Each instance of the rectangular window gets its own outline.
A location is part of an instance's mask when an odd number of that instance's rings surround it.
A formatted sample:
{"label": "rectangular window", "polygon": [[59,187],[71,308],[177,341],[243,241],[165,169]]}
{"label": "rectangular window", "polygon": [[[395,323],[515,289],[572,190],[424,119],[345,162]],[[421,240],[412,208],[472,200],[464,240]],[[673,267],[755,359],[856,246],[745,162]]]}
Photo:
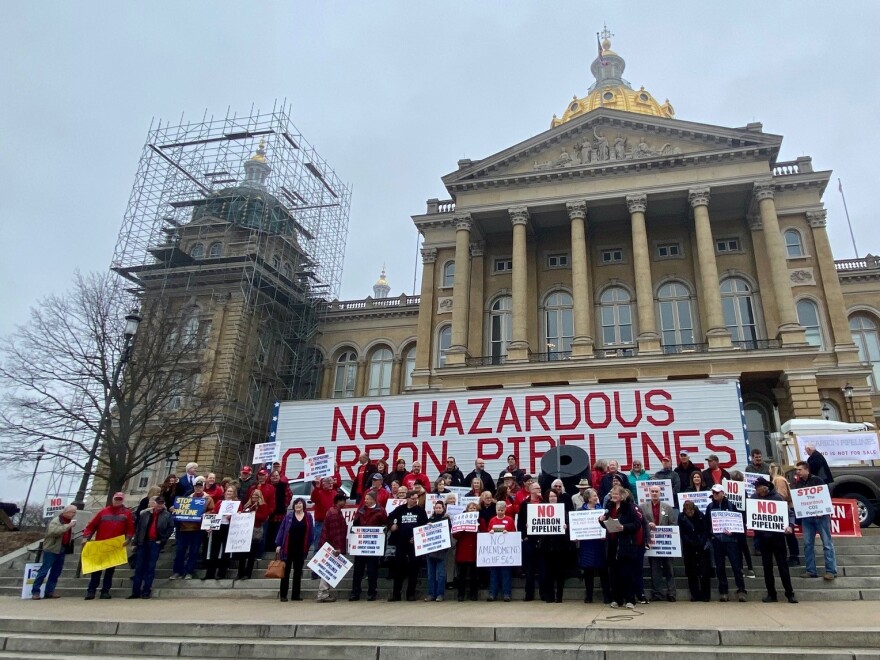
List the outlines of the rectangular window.
{"label": "rectangular window", "polygon": [[494,260],[494,273],[504,273],[512,271],[512,259],[506,258],[500,258]]}
{"label": "rectangular window", "polygon": [[149,484],[150,477],[149,475],[143,476],[143,475],[139,477],[138,486],[138,490],[142,490],[147,488]]}
{"label": "rectangular window", "polygon": [[731,252],[736,252],[740,251],[739,239],[735,238],[729,238],[725,239],[720,239],[716,240],[716,250],[718,253]]}
{"label": "rectangular window", "polygon": [[673,258],[681,256],[681,251],[680,244],[676,243],[669,243],[665,244],[661,244],[657,246],[657,258]]}
{"label": "rectangular window", "polygon": [[601,260],[602,264],[622,263],[623,259],[623,250],[620,248],[601,250]]}
{"label": "rectangular window", "polygon": [[547,268],[565,268],[569,267],[569,258],[567,253],[560,253],[558,254],[551,254],[547,256]]}

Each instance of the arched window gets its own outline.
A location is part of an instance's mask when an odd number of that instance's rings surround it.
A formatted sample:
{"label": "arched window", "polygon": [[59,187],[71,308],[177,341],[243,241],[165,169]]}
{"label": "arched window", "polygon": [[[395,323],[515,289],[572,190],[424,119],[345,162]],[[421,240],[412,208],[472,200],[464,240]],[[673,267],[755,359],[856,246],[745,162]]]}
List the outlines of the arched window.
{"label": "arched window", "polygon": [[823,418],[830,421],[841,421],[840,411],[837,405],[834,401],[827,399],[823,399],[820,406]]}
{"label": "arched window", "polygon": [[874,319],[864,314],[858,314],[851,317],[849,322],[854,342],[858,348],[860,362],[870,363],[872,369],[871,384],[874,391],[880,391],[880,337],[877,325]]}
{"label": "arched window", "polygon": [[763,404],[756,402],[747,402],[744,407],[748,442],[750,449],[760,449],[768,463],[776,454],[775,447],[770,441],[770,434],[773,429],[770,422],[771,418],[769,411]]}
{"label": "arched window", "polygon": [[823,339],[819,319],[818,307],[812,300],[799,300],[796,307],[799,324],[804,327],[806,331],[806,338],[809,345],[814,346],[823,347]]}
{"label": "arched window", "polygon": [[757,331],[751,287],[745,279],[734,277],[723,280],[720,287],[722,308],[725,325],[731,335],[732,342],[746,342],[746,346],[754,348],[754,343],[757,339]]}
{"label": "arched window", "polygon": [[452,287],[454,283],[455,263],[454,259],[453,261],[448,261],[443,265],[442,280],[442,287]]}
{"label": "arched window", "polygon": [[497,298],[491,306],[489,316],[489,336],[490,340],[489,351],[493,365],[502,363],[507,353],[509,343],[512,337],[512,323],[511,319],[512,297],[504,295]]}
{"label": "arched window", "polygon": [[200,311],[198,306],[193,306],[188,312],[182,327],[182,337],[184,345],[192,347],[196,345],[198,341],[199,329],[199,315]]}
{"label": "arched window", "polygon": [[805,256],[804,255],[801,233],[794,229],[789,229],[784,232],[784,240],[788,258]]}
{"label": "arched window", "polygon": [[438,337],[437,367],[445,367],[446,353],[451,346],[452,334],[452,329],[451,325],[445,325],[439,330]]}
{"label": "arched window", "polygon": [[391,376],[393,356],[391,351],[385,347],[374,351],[370,359],[369,370],[368,396],[385,396],[390,395]]}
{"label": "arched window", "polygon": [[346,351],[339,355],[336,363],[334,383],[332,398],[349,398],[354,397],[357,371],[357,355],[352,351]]}
{"label": "arched window", "polygon": [[571,345],[573,337],[573,319],[572,296],[566,292],[558,291],[548,295],[545,301],[545,341],[546,351],[551,359],[558,359],[567,357],[571,350]]}
{"label": "arched window", "polygon": [[603,291],[600,297],[600,316],[602,328],[602,346],[612,346],[622,344],[633,344],[633,338],[631,298],[627,290],[622,287],[609,287]]}
{"label": "arched window", "polygon": [[205,247],[203,243],[195,243],[191,249],[190,255],[195,259],[202,259],[205,255]]}
{"label": "arched window", "polygon": [[671,282],[662,286],[658,293],[658,305],[660,321],[662,342],[663,346],[687,345],[695,343],[693,322],[690,295],[686,287],[681,282]]}
{"label": "arched window", "polygon": [[404,379],[403,387],[410,387],[412,384],[412,374],[415,369],[416,361],[416,345],[414,344],[406,351],[404,359],[404,367],[403,371]]}
{"label": "arched window", "polygon": [[214,242],[210,245],[208,255],[213,258],[220,257],[223,255],[223,244],[218,241]]}

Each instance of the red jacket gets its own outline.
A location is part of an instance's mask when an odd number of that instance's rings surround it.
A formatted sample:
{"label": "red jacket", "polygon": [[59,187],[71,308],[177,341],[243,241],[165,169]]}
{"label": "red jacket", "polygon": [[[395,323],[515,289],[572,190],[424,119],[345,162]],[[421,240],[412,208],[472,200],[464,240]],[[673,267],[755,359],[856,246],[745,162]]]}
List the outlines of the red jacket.
{"label": "red jacket", "polygon": [[334,549],[344,553],[347,549],[347,524],[341,510],[332,508],[326,514],[319,541],[319,547],[328,542]]}
{"label": "red jacket", "polygon": [[432,486],[427,476],[423,473],[416,474],[410,473],[403,478],[403,485],[409,490],[411,490],[416,480],[422,483],[426,491],[430,492]]}
{"label": "red jacket", "polygon": [[390,497],[390,493],[383,488],[378,489],[374,489],[370,488],[367,492],[373,492],[376,497],[376,499],[378,506],[384,509],[387,502]]}
{"label": "red jacket", "polygon": [[515,524],[512,518],[506,515],[501,519],[497,515],[489,521],[486,526],[486,531],[490,531],[498,527],[503,527],[505,531],[510,532],[516,531]]}
{"label": "red jacket", "polygon": [[387,524],[387,514],[384,505],[378,505],[372,508],[368,508],[362,505],[357,511],[352,522],[352,526],[375,527],[385,527]]}
{"label": "red jacket", "polygon": [[254,525],[255,528],[260,527],[267,521],[272,511],[265,502],[255,509],[251,508],[251,503],[247,501],[240,502],[239,511],[244,512],[254,511],[256,515]]}
{"label": "red jacket", "polygon": [[453,534],[453,538],[457,539],[457,544],[455,550],[455,561],[461,563],[475,563],[477,559],[477,532],[471,532],[461,531]]}
{"label": "red jacket", "polygon": [[99,511],[90,521],[83,530],[83,538],[90,539],[94,534],[95,540],[104,540],[121,536],[132,537],[135,532],[135,525],[131,511],[123,505],[118,506],[108,506]]}
{"label": "red jacket", "polygon": [[249,489],[244,501],[248,501],[253,490],[259,488],[263,496],[264,501],[268,506],[270,513],[274,511],[276,502],[276,490],[274,485],[268,482],[268,480],[263,484],[255,484]]}
{"label": "red jacket", "polygon": [[332,506],[335,497],[338,491],[334,488],[329,489],[325,489],[321,487],[317,487],[312,490],[310,498],[314,505],[314,518],[316,523],[323,523],[327,513]]}

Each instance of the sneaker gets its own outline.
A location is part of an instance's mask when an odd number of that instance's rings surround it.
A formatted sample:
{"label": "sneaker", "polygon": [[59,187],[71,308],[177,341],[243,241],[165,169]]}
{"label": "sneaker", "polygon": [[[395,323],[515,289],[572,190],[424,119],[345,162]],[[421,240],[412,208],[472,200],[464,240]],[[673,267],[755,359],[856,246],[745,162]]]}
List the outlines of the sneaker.
{"label": "sneaker", "polygon": [[648,602],[649,602],[647,598],[644,594],[637,597],[637,602],[640,604],[648,604]]}
{"label": "sneaker", "polygon": [[737,593],[737,597],[739,602],[747,602],[747,596],[746,592],[738,591]]}
{"label": "sneaker", "polygon": [[94,594],[96,593],[87,593],[83,600],[85,600],[89,601],[90,600],[94,600],[96,595]]}
{"label": "sneaker", "polygon": [[193,579],[193,575],[192,574],[188,574],[183,577],[184,580],[191,580]]}
{"label": "sneaker", "polygon": [[756,579],[756,575],[754,571],[755,570],[749,569],[746,573],[746,577],[750,579]]}
{"label": "sneaker", "polygon": [[112,597],[110,593],[108,592],[102,592],[99,598],[103,600],[106,599],[111,599]]}
{"label": "sneaker", "polygon": [[177,580],[182,578],[182,576],[176,573],[173,573],[169,578],[169,580]]}
{"label": "sneaker", "polygon": [[[832,581],[836,579],[836,574],[832,573],[826,573],[823,575],[823,579],[828,581]],[[47,597],[51,597],[51,596],[47,594]]]}
{"label": "sneaker", "polygon": [[634,610],[635,608],[635,604],[627,602],[626,604],[625,602],[625,607],[628,609]]}
{"label": "sneaker", "polygon": [[509,596],[504,596],[503,599],[504,602],[511,602],[511,596],[507,595]]}
{"label": "sneaker", "polygon": [[729,597],[728,594],[721,594],[719,600],[721,602],[727,602],[729,601]]}
{"label": "sneaker", "polygon": [[766,595],[768,596],[766,596],[762,598],[762,602],[767,603],[773,603],[778,602],[778,598],[775,596]]}
{"label": "sneaker", "polygon": [[801,574],[801,577],[806,578],[810,578],[814,579],[820,577],[816,574],[805,571]]}
{"label": "sneaker", "polygon": [[788,603],[793,604],[797,604],[799,601],[795,598],[794,594],[787,596],[787,599]]}
{"label": "sneaker", "polygon": [[426,596],[424,599],[425,602],[434,602],[435,600],[435,598],[431,596]]}
{"label": "sneaker", "polygon": [[613,601],[610,603],[610,607],[613,608],[619,608],[619,604],[615,601]]}
{"label": "sneaker", "polygon": [[444,596],[442,595],[440,595],[436,597],[435,602],[443,602],[444,600]]}
{"label": "sneaker", "polygon": [[34,600],[41,600],[42,598],[40,594],[38,593],[34,593],[36,594],[32,594],[31,599]]}
{"label": "sneaker", "polygon": [[490,596],[488,597],[487,598],[487,602],[494,602],[496,601],[496,597],[494,596]]}

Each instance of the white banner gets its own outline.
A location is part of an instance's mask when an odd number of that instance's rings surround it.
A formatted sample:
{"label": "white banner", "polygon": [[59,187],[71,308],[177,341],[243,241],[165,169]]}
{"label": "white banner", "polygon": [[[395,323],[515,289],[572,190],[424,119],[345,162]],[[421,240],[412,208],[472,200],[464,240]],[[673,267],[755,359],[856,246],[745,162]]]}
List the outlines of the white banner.
{"label": "white banner", "polygon": [[746,525],[748,529],[783,533],[788,525],[788,503],[784,501],[757,499],[749,498],[746,502]]}
{"label": "white banner", "polygon": [[479,497],[473,496],[459,496],[459,504],[466,506],[471,503],[479,504]]}
{"label": "white banner", "polygon": [[668,479],[662,479],[658,480],[645,480],[636,482],[636,490],[638,497],[638,503],[650,502],[650,488],[657,485],[660,489],[660,496],[661,502],[665,503],[674,508],[675,506],[674,492],[672,486],[672,481]]}
{"label": "white banner", "polygon": [[669,558],[682,556],[682,551],[680,535],[680,531],[678,526],[657,526],[650,530],[649,537],[649,541],[650,547],[646,548],[645,557]]}
{"label": "white banner", "polygon": [[220,529],[222,517],[220,514],[209,514],[203,514],[201,525],[201,530],[206,531],[214,531]]}
{"label": "white banner", "polygon": [[711,491],[705,490],[707,491],[681,492],[677,494],[678,504],[679,504],[678,509],[683,510],[684,503],[687,501],[692,501],[699,512],[705,513],[706,508],[711,501]]}
{"label": "white banner", "polygon": [[732,533],[745,533],[743,517],[741,513],[721,510],[713,510],[711,513],[712,531],[714,535],[723,534],[728,531]]}
{"label": "white banner", "polygon": [[[26,563],[24,569],[24,575],[21,598],[24,599],[31,599],[33,586],[37,574],[42,563]],[[46,581],[41,585],[40,594],[41,596],[45,596]]]}
{"label": "white banner", "polygon": [[465,496],[471,491],[470,487],[460,486],[447,486],[447,491],[455,493],[460,504],[460,498]]}
{"label": "white banner", "polygon": [[255,520],[255,512],[234,513],[230,519],[229,530],[225,548],[225,553],[249,552],[251,547]]}
{"label": "white banner", "polygon": [[519,532],[494,533],[478,533],[477,538],[477,567],[522,566],[522,541]]}
{"label": "white banner", "polygon": [[353,556],[372,556],[383,557],[385,553],[385,546],[386,536],[384,527],[365,527],[358,526],[354,527],[350,527],[347,539],[347,553]]}
{"label": "white banner", "polygon": [[476,532],[478,529],[478,512],[473,511],[461,513],[452,518],[452,533],[463,532]]}
{"label": "white banner", "polygon": [[276,442],[268,442],[254,445],[254,451],[252,464],[257,465],[263,465],[268,463],[272,463],[278,460],[280,456],[280,445]]}
{"label": "white banner", "polygon": [[229,516],[237,513],[241,503],[237,500],[221,500],[219,509],[218,513],[223,516]]}
{"label": "white banner", "polygon": [[403,498],[389,498],[386,503],[386,513],[390,514],[391,512],[399,506],[406,504],[407,499]]}
{"label": "white banner", "polygon": [[729,501],[736,506],[739,511],[744,511],[745,507],[746,495],[745,496],[746,486],[745,482],[724,479],[721,484],[724,486],[726,495]]}
{"label": "white banner", "polygon": [[335,588],[351,568],[354,564],[342,554],[334,557],[333,548],[329,543],[325,543],[315,554],[312,559],[308,562],[307,567]]}
{"label": "white banner", "polygon": [[464,505],[456,504],[448,504],[446,511],[448,516],[452,519],[464,512],[466,507]]}
{"label": "white banner", "polygon": [[451,544],[449,529],[449,524],[447,520],[441,520],[436,522],[413,528],[413,534],[414,552],[416,556],[421,556],[428,553],[450,548]]}
{"label": "white banner", "polygon": [[807,455],[805,449],[806,444],[814,444],[817,451],[821,453],[830,465],[856,463],[864,461],[880,460],[880,446],[877,432],[854,432],[850,433],[822,435],[797,435],[796,438],[799,454],[802,460],[807,460]]}
{"label": "white banner", "polygon": [[564,517],[565,511],[564,504],[560,503],[552,503],[542,504],[529,504],[527,508],[527,536],[540,535],[561,534],[565,533],[564,524]]}
{"label": "white banner", "polygon": [[746,486],[746,497],[750,497],[756,491],[754,486],[755,482],[758,478],[762,478],[770,480],[769,476],[759,473],[744,472],[744,478]]}
{"label": "white banner", "polygon": [[598,518],[607,512],[603,509],[592,509],[590,510],[581,510],[569,512],[569,536],[571,540],[580,540],[603,539],[606,537],[606,529],[600,525]]}
{"label": "white banner", "polygon": [[582,447],[591,458],[616,459],[625,471],[634,456],[640,458],[650,473],[661,468],[661,456],[676,456],[684,449],[694,456],[718,454],[722,468],[745,470],[747,458],[738,380],[710,379],[645,383],[621,383],[518,390],[502,389],[450,393],[422,392],[385,397],[291,401],[281,403],[277,431],[285,474],[292,480],[301,479],[303,459],[326,452],[332,455],[342,479],[353,479],[357,473],[359,456],[365,451],[373,461],[384,459],[392,466],[396,458],[403,458],[409,466],[417,459],[430,479],[444,472],[446,459],[453,455],[466,472],[478,457],[485,460],[487,472],[496,476],[506,465],[506,455],[513,454],[526,473],[537,474],[543,454],[563,443]]}
{"label": "white banner", "polygon": [[45,499],[43,511],[43,518],[52,518],[61,513],[66,506],[64,498],[60,496],[50,496]]}
{"label": "white banner", "polygon": [[792,488],[791,493],[795,514],[797,518],[815,517],[833,514],[834,511],[832,503],[829,489],[827,485],[813,486],[801,488]]}
{"label": "white banner", "polygon": [[333,467],[332,455],[324,453],[304,458],[304,481],[310,481],[325,477],[333,477]]}
{"label": "white banner", "polygon": [[450,492],[441,494],[433,493],[427,493],[426,496],[424,508],[429,516],[433,514],[433,507],[435,502],[440,501],[447,505],[447,498],[453,498],[453,504],[457,504],[457,495]]}

